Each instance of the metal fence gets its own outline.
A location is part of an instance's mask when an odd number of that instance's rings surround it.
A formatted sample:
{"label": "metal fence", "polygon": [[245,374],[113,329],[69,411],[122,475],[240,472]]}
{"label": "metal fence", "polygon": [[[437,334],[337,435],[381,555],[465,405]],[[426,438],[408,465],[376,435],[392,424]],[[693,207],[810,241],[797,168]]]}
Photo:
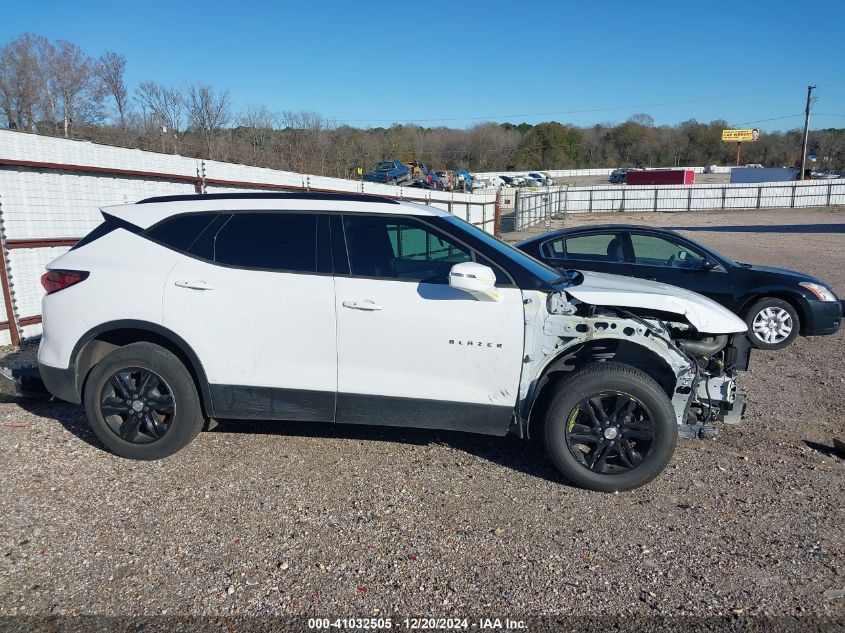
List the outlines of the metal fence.
{"label": "metal fence", "polygon": [[710,185],[633,186],[563,187],[535,190],[518,190],[515,195],[513,212],[502,213],[500,223],[501,233],[549,229],[554,220],[562,219],[568,213],[666,211],[729,210],[747,210],[773,208],[802,208],[845,204],[845,179],[819,181]]}

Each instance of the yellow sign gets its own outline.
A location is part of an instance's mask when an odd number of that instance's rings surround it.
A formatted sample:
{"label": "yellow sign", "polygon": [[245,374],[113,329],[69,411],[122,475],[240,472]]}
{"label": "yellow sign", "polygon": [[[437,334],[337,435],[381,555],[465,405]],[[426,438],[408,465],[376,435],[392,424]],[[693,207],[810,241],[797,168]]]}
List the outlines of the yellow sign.
{"label": "yellow sign", "polygon": [[758,140],[760,132],[756,129],[728,129],[722,131],[722,142],[752,142]]}
{"label": "yellow sign", "polygon": [[363,170],[362,167],[357,167],[357,173],[358,175],[362,175],[363,174]]}

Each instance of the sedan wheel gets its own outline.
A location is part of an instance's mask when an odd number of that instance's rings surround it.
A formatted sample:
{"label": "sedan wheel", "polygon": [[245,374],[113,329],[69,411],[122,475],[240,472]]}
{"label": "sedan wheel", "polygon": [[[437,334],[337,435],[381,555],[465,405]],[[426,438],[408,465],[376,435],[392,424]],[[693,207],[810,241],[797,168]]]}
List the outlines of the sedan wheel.
{"label": "sedan wheel", "polygon": [[761,311],[755,316],[752,326],[752,331],[757,338],[767,344],[774,344],[781,343],[789,337],[793,329],[793,322],[791,317],[787,311],[781,308],[771,307]]}
{"label": "sedan wheel", "polygon": [[749,337],[754,346],[761,349],[776,350],[789,346],[798,335],[800,328],[799,318],[794,308],[788,302],[775,298],[767,298],[757,302],[749,311],[746,319]]}

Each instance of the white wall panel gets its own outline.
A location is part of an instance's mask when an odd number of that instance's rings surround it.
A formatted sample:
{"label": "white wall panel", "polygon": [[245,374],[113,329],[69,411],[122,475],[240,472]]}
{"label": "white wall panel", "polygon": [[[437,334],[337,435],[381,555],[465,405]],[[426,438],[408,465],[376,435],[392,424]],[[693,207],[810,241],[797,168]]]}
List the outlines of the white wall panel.
{"label": "white wall panel", "polygon": [[[4,166],[0,167],[0,210],[7,240],[81,237],[102,222],[99,207],[135,202],[146,197],[195,193],[195,182],[157,177],[38,167]],[[205,160],[205,178],[244,183],[257,183],[255,187],[207,184],[207,193],[266,191],[266,185],[386,195],[430,204],[476,223],[493,219],[496,201],[495,192],[468,194],[432,191],[297,173]],[[0,159],[166,174],[196,179],[200,161],[175,155],[129,149],[10,131],[0,129]],[[14,248],[10,253],[10,282],[19,319],[39,315],[42,290],[39,280],[47,263],[65,251],[67,247]],[[21,328],[26,337],[40,333],[40,323]],[[9,333],[0,330],[0,344],[9,342]],[[492,233],[493,223],[489,222],[482,227]]]}
{"label": "white wall panel", "polygon": [[47,263],[67,252],[69,247],[51,247],[47,248],[14,249],[9,252],[10,268],[10,279],[14,292],[14,300],[19,318],[41,315],[41,300],[44,294],[40,281],[40,277],[45,271]]}

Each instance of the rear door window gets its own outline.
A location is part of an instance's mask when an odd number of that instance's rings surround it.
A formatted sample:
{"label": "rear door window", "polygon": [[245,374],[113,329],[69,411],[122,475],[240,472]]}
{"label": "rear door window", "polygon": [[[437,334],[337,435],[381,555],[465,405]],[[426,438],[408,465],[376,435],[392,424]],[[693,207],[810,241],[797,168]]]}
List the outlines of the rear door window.
{"label": "rear door window", "polygon": [[619,233],[600,233],[596,234],[581,235],[564,239],[566,258],[576,260],[610,262],[621,262],[625,260],[623,239]]}
{"label": "rear door window", "polygon": [[217,232],[212,240],[214,261],[221,264],[253,269],[296,272],[317,272],[317,214],[272,212],[268,213],[235,213]]}

